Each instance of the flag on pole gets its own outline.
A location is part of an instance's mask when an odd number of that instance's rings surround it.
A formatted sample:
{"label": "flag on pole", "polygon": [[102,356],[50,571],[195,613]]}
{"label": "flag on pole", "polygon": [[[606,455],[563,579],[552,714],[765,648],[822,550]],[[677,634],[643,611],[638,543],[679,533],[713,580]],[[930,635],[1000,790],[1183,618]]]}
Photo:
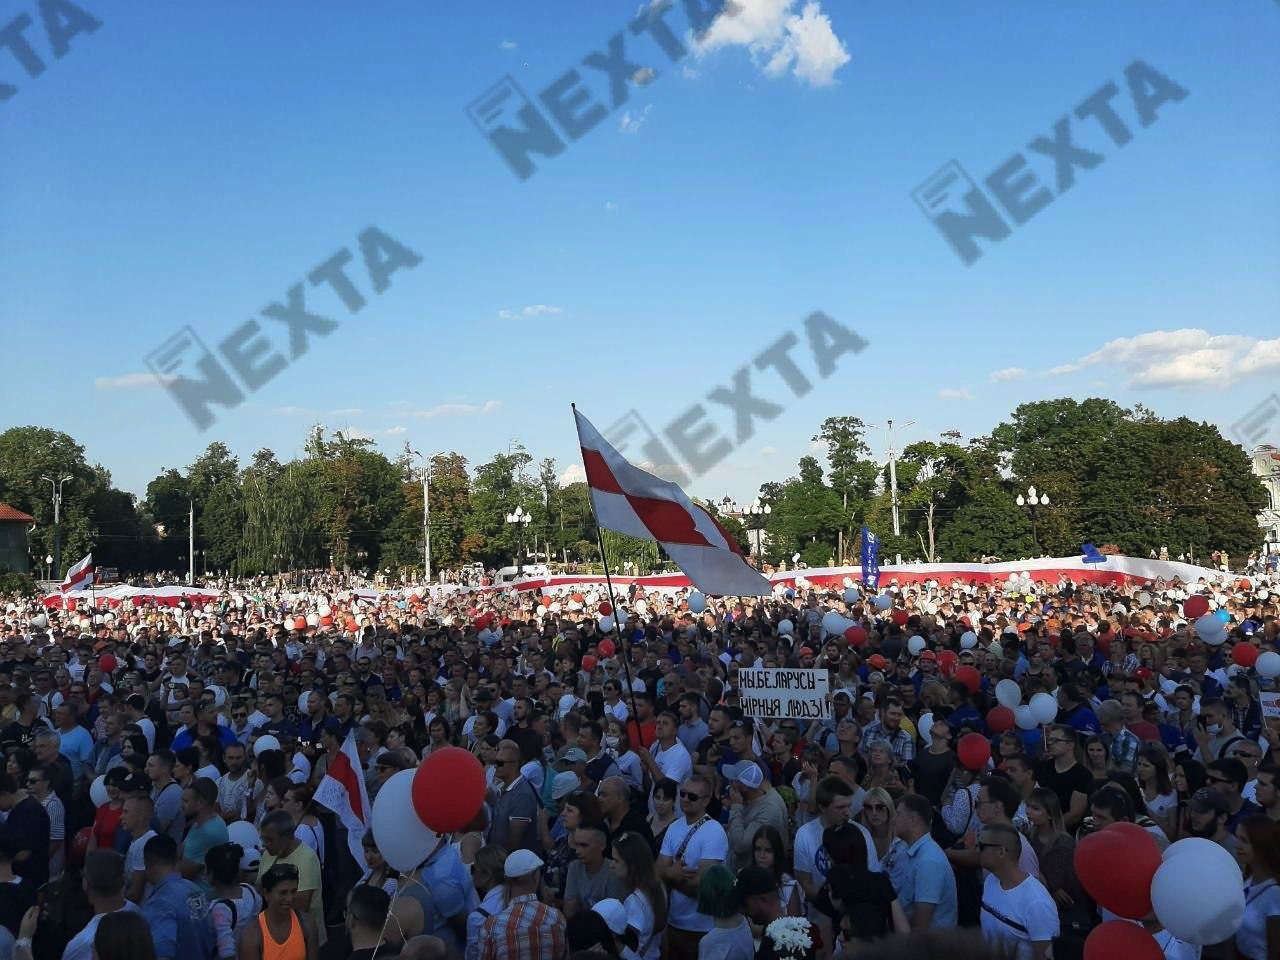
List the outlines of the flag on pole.
{"label": "flag on pole", "polygon": [[736,540],[707,511],[693,503],[677,484],[661,479],[630,464],[575,407],[575,416],[588,486],[597,523],[602,528],[659,543],[701,593],[725,596],[764,596],[771,593],[771,584],[747,563]]}
{"label": "flag on pole", "polygon": [[869,526],[865,525],[862,528],[861,557],[862,578],[864,584],[871,589],[878,589],[878,583],[880,575],[878,549],[879,551],[879,541],[877,536],[870,531]]}
{"label": "flag on pole", "polygon": [[334,812],[347,831],[349,848],[357,863],[364,867],[368,866],[364,856],[363,839],[370,822],[371,807],[353,730],[349,732],[340,752],[333,758],[313,797],[315,802]]}
{"label": "flag on pole", "polygon": [[84,590],[92,586],[93,582],[94,567],[92,563],[92,555],[89,554],[67,571],[66,577],[61,585],[61,592],[65,593]]}

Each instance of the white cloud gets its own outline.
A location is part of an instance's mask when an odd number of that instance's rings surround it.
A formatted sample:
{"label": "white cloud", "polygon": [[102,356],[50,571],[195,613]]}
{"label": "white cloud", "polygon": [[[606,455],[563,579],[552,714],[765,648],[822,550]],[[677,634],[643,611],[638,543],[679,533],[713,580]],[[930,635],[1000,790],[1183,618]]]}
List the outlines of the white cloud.
{"label": "white cloud", "polygon": [[514,320],[521,316],[526,317],[534,317],[560,314],[564,311],[560,307],[546,304],[532,304],[524,307],[518,311],[504,309],[498,310],[498,318],[502,320]]}
{"label": "white cloud", "polygon": [[559,482],[563,485],[567,485],[572,483],[585,481],[586,475],[583,467],[579,464],[570,464],[566,469],[562,471],[558,478]]}
{"label": "white cloud", "polygon": [[504,39],[500,44],[501,48],[508,50],[516,49],[518,45],[515,41],[508,39]]}
{"label": "white cloud", "polygon": [[1082,364],[1074,363],[1068,363],[1056,366],[1049,369],[1048,374],[1054,376],[1064,375],[1076,372],[1082,368]]}
{"label": "white cloud", "polygon": [[388,430],[383,431],[386,435],[391,436],[400,435],[406,433],[408,428],[407,427],[398,425],[387,429]]}
{"label": "white cloud", "polygon": [[312,409],[299,406],[289,405],[273,408],[271,412],[275,415],[280,416],[316,416],[317,412]]}
{"label": "white cloud", "polygon": [[329,412],[328,416],[334,417],[345,418],[361,416],[363,414],[363,410],[359,408],[341,408]]}
{"label": "white cloud", "polygon": [[754,62],[761,66],[768,77],[777,78],[789,72],[799,81],[817,87],[834,84],[836,72],[852,59],[843,42],[836,36],[829,17],[822,13],[819,0],[806,0],[799,14],[793,12],[799,0],[737,0],[730,9],[716,19],[695,47],[697,54],[703,55],[724,47],[739,46],[747,48]]}
{"label": "white cloud", "polygon": [[605,201],[604,208],[607,213],[611,213],[616,212],[619,208],[617,203],[613,201]]}
{"label": "white cloud", "polygon": [[127,373],[116,377],[100,377],[95,379],[95,388],[101,390],[114,390],[148,388],[163,386],[177,378],[170,376],[162,377],[149,372]]}
{"label": "white cloud", "polygon": [[337,431],[350,440],[373,440],[374,436],[358,428],[348,428],[348,429]]}
{"label": "white cloud", "polygon": [[516,314],[509,310],[503,309],[498,311],[498,318],[501,320],[511,320],[516,318]]}
{"label": "white cloud", "polygon": [[651,67],[645,66],[637,69],[630,78],[632,82],[640,86],[648,85],[657,75],[657,71]]}
{"label": "white cloud", "polygon": [[938,398],[945,399],[974,400],[974,397],[968,387],[961,388],[942,388],[938,390]]}
{"label": "white cloud", "polygon": [[681,71],[681,76],[685,79],[690,80],[697,79],[700,75],[700,71],[694,68],[687,66],[682,66]]}
{"label": "white cloud", "polygon": [[624,111],[619,123],[619,129],[621,133],[633,134],[638,132],[641,127],[648,118],[652,110],[653,104],[647,104],[642,110],[635,114],[629,111]]}
{"label": "white cloud", "polygon": [[1086,366],[1115,366],[1127,371],[1129,387],[1188,387],[1222,385],[1235,378],[1280,371],[1280,338],[1267,340],[1236,334],[1212,334],[1200,328],[1184,328],[1170,331],[1156,330],[1134,336],[1113,339],[1072,365],[1076,370]]}
{"label": "white cloud", "polygon": [[1018,367],[1008,367],[993,372],[988,376],[989,381],[994,383],[1005,382],[1010,382],[1022,379],[1028,373],[1025,369]]}
{"label": "white cloud", "polygon": [[764,447],[759,452],[761,456],[770,457],[777,454],[777,449],[774,447]]}
{"label": "white cloud", "polygon": [[483,415],[495,412],[502,407],[502,401],[496,400],[489,400],[480,405],[468,403],[443,403],[431,408],[413,411],[412,415],[417,418],[428,419],[443,417],[450,417]]}
{"label": "white cloud", "polygon": [[827,453],[827,445],[823,440],[813,439],[808,443],[808,448],[811,453]]}

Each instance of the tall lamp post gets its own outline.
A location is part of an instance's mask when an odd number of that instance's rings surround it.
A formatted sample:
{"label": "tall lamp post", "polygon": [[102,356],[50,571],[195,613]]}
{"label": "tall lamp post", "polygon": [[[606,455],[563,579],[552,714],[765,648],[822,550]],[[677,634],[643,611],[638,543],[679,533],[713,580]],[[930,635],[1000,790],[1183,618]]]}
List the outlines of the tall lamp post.
{"label": "tall lamp post", "polygon": [[755,518],[753,522],[753,530],[755,542],[755,549],[754,554],[758,560],[762,552],[762,539],[764,518],[771,514],[771,506],[757,498],[747,509],[748,514]]}
{"label": "tall lamp post", "polygon": [[1038,540],[1038,532],[1037,519],[1038,507],[1050,505],[1047,494],[1038,494],[1035,486],[1031,485],[1027,488],[1026,495],[1019,494],[1015,500],[1019,507],[1025,507],[1029,509],[1033,527],[1033,541],[1036,553],[1040,555],[1040,546]]}
{"label": "tall lamp post", "polygon": [[46,555],[45,559],[46,567],[46,580],[51,580],[51,572],[54,559],[52,555]]}
{"label": "tall lamp post", "polygon": [[531,514],[523,510],[523,506],[517,506],[515,511],[506,515],[506,522],[516,526],[519,538],[519,546],[516,558],[517,576],[521,576],[523,569],[523,560],[525,537],[525,532],[532,519]]}
{"label": "tall lamp post", "polygon": [[60,477],[56,481],[50,476],[42,475],[41,479],[50,483],[52,488],[52,500],[54,508],[54,576],[61,580],[60,510],[61,504],[63,498],[62,487],[64,483],[73,479],[70,475]]}

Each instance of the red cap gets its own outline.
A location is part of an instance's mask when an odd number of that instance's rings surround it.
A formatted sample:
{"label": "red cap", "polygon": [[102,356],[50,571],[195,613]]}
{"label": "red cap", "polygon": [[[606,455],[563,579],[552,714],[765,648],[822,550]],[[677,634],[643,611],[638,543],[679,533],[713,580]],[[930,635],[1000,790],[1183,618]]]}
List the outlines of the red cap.
{"label": "red cap", "polygon": [[806,646],[799,648],[798,655],[802,657],[807,656],[813,656],[814,654],[813,650]]}
{"label": "red cap", "polygon": [[1124,629],[1123,636],[1127,639],[1131,639],[1136,637],[1140,634],[1137,628],[1131,626]]}
{"label": "red cap", "polygon": [[887,663],[884,657],[879,654],[873,654],[868,659],[868,665],[878,669],[882,669],[886,667]]}
{"label": "red cap", "polygon": [[937,661],[937,654],[932,650],[926,649],[920,654],[919,659],[924,660]]}

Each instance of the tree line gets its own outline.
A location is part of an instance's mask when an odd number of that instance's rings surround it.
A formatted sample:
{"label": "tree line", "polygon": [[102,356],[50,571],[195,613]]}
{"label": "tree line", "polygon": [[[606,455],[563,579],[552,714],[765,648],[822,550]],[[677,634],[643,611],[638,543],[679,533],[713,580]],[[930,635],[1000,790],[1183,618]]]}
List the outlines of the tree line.
{"label": "tree line", "polygon": [[[812,438],[826,455],[801,457],[791,478],[761,484],[757,496],[771,508],[767,515],[727,515],[725,502],[705,502],[748,553],[759,539],[766,562],[818,566],[843,559],[857,563],[860,531],[864,523],[881,538],[881,556],[951,562],[1071,555],[1087,540],[1139,556],[1166,546],[1172,556],[1221,550],[1238,557],[1257,549],[1263,539],[1255,518],[1267,498],[1243,448],[1223,438],[1214,426],[1187,418],[1163,419],[1144,407],[1124,408],[1109,400],[1064,398],[1021,405],[987,435],[963,441],[957,432],[907,444],[896,464],[900,534],[894,536],[887,466],[870,451],[867,426],[854,415],[827,418]],[[423,567],[423,468],[429,476],[431,553],[436,570],[477,562],[492,567],[510,564],[523,543],[526,562],[598,563],[599,553],[585,483],[560,483],[562,470],[553,458],[536,460],[519,444],[475,466],[457,452],[438,453],[425,462],[410,449],[389,458],[367,440],[313,428],[301,457],[284,463],[264,448],[243,464],[219,441],[184,469],[167,468],[150,481],[143,500],[113,487],[109,471],[86,460],[83,446],[65,433],[29,425],[0,432],[0,500],[37,517],[30,539],[34,570],[52,550],[52,508],[42,476],[69,476],[62,509],[64,565],[92,550],[98,563],[131,572],[186,569],[190,511],[195,515],[196,569],[250,575],[295,569],[418,570]],[[615,568],[658,569],[666,559],[654,544],[609,534],[604,540]],[[1019,506],[1017,496],[1031,484],[1050,498],[1047,506]],[[505,519],[518,505],[533,517],[522,531]]]}

